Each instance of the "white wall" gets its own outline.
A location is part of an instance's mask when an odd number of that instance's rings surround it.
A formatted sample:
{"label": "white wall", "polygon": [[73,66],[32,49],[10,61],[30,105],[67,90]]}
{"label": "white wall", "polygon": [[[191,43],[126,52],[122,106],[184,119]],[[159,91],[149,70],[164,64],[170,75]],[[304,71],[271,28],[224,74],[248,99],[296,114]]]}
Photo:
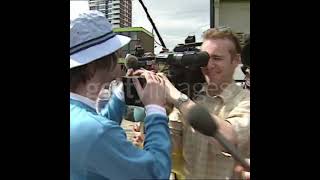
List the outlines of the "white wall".
{"label": "white wall", "polygon": [[241,68],[242,64],[240,64],[235,70],[235,72],[233,78],[236,80],[243,80],[245,76],[242,71]]}
{"label": "white wall", "polygon": [[240,2],[232,1],[220,1],[219,8],[219,25],[222,26],[228,26],[230,27],[236,32],[250,33],[250,1],[238,1]]}

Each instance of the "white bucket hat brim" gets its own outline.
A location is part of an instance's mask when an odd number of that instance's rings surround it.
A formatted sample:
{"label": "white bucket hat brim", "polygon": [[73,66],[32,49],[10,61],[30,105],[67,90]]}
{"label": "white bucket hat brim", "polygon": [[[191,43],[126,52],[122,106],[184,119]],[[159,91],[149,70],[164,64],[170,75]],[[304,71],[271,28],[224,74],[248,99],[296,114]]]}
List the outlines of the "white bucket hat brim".
{"label": "white bucket hat brim", "polygon": [[71,55],[70,58],[70,69],[79,66],[89,63],[94,60],[96,60],[104,56],[106,56],[115,52],[130,42],[131,39],[128,37],[120,35],[117,35],[112,38],[104,42],[88,48]]}

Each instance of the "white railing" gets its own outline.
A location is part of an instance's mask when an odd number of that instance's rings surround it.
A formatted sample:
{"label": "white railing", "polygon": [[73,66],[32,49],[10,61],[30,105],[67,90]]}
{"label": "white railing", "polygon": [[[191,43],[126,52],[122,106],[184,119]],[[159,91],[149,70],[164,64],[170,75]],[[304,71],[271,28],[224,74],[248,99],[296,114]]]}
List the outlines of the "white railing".
{"label": "white railing", "polygon": [[112,19],[111,23],[113,24],[116,23],[120,23],[120,20],[116,20]]}

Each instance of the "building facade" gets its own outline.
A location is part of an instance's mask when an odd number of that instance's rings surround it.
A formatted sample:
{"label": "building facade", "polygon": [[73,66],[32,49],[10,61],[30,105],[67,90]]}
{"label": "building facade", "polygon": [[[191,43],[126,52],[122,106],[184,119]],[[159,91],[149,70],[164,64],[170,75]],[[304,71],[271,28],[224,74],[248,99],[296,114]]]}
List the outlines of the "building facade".
{"label": "building facade", "polygon": [[130,0],[89,0],[89,9],[92,10],[97,10],[105,14],[107,18],[112,25],[113,28],[117,28],[130,27],[132,26],[132,1]]}
{"label": "building facade", "polygon": [[240,41],[242,45],[244,44],[244,40],[245,40],[248,34],[250,34],[250,0],[214,0],[214,22],[215,22],[214,26],[217,27],[225,26],[229,27],[237,34]]}
{"label": "building facade", "polygon": [[142,27],[129,27],[127,28],[117,28],[113,29],[114,32],[131,38],[131,41],[127,45],[122,48],[121,57],[125,57],[127,53],[128,54],[135,54],[135,49],[137,46],[141,46],[144,50],[145,53],[149,52],[154,53],[154,36],[153,34]]}

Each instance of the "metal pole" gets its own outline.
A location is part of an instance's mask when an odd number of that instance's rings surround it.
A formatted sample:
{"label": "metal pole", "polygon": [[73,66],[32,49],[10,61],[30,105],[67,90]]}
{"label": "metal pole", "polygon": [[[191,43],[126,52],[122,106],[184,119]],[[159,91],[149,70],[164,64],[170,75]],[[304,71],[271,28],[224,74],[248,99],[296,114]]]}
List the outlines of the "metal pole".
{"label": "metal pole", "polygon": [[214,28],[215,24],[215,11],[214,0],[210,0],[210,28]]}
{"label": "metal pole", "polygon": [[162,39],[159,32],[158,31],[154,23],[147,10],[147,9],[142,1],[143,0],[139,0],[139,1],[143,8],[147,16],[147,17],[152,25],[154,30],[155,30],[156,33],[160,41],[161,45],[165,48],[166,48],[165,44]]}

